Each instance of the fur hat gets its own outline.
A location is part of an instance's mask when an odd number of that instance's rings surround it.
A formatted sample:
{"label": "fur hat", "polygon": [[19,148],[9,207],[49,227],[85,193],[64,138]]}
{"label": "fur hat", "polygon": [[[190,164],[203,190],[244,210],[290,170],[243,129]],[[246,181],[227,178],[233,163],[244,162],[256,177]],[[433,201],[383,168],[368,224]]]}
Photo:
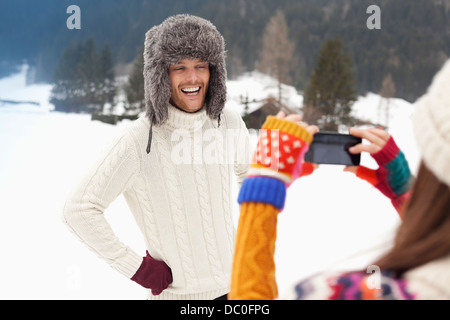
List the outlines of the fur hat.
{"label": "fur hat", "polygon": [[442,182],[446,184],[450,187],[450,60],[448,60],[443,67],[435,76],[426,94],[417,100],[415,113],[413,117],[413,123],[415,135],[422,155],[423,160],[428,169]]}
{"label": "fur hat", "polygon": [[152,28],[146,33],[144,48],[144,76],[146,112],[152,125],[160,125],[165,123],[168,118],[168,108],[171,95],[168,70],[170,66],[178,63],[184,59],[199,59],[209,64],[210,76],[208,91],[205,98],[206,114],[213,119],[218,119],[226,100],[226,83],[225,46],[224,39],[212,23],[202,18],[184,14],[170,17],[159,25]]}

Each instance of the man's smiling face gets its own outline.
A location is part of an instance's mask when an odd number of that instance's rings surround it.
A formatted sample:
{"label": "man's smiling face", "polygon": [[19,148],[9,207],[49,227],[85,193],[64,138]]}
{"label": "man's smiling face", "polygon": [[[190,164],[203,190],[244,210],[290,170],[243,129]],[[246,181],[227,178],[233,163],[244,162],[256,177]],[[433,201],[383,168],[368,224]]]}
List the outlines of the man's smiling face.
{"label": "man's smiling face", "polygon": [[201,109],[204,103],[208,87],[210,75],[208,64],[200,60],[183,59],[177,64],[170,66],[169,71],[169,76],[171,84],[171,96],[170,103],[174,106],[186,112],[195,112]]}

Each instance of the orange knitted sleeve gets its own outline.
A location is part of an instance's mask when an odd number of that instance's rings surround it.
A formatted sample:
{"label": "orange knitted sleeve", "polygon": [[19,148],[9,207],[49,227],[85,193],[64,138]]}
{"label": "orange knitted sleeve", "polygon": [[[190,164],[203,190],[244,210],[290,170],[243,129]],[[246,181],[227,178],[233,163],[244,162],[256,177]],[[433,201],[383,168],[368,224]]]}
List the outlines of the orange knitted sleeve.
{"label": "orange knitted sleeve", "polygon": [[232,275],[231,288],[229,295],[229,299],[236,300],[261,300],[277,298],[278,292],[275,276],[275,266],[274,257],[276,236],[278,209],[270,204],[251,202],[242,203],[236,241]]}

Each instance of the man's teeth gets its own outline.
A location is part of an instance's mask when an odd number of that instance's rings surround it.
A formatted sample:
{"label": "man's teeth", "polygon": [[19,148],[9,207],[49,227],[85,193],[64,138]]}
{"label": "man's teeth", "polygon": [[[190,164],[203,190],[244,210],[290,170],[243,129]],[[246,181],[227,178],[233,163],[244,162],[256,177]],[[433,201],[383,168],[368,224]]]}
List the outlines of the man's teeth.
{"label": "man's teeth", "polygon": [[194,87],[190,88],[187,88],[181,89],[181,91],[187,94],[196,94],[200,89],[200,87]]}

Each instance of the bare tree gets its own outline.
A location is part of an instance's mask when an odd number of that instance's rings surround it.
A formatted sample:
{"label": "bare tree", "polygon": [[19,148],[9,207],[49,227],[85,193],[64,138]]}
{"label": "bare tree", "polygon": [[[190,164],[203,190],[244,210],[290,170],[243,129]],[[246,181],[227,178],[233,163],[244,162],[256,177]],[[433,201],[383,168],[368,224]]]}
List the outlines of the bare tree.
{"label": "bare tree", "polygon": [[[388,127],[389,119],[389,110],[390,98],[391,98],[395,95],[396,91],[396,87],[394,82],[393,81],[391,74],[389,74],[383,79],[382,83],[382,87],[379,93],[381,97],[378,109],[379,117],[380,118],[380,116],[382,108],[382,103],[383,99],[384,99],[386,103],[385,108],[385,126]],[[380,123],[380,119],[379,120]]]}
{"label": "bare tree", "polygon": [[266,26],[262,41],[262,49],[260,53],[260,60],[258,64],[258,70],[271,76],[278,80],[278,101],[281,105],[282,94],[281,83],[290,84],[291,80],[289,73],[290,72],[293,59],[294,43],[289,40],[289,32],[286,20],[284,14],[278,9],[270,19]]}

